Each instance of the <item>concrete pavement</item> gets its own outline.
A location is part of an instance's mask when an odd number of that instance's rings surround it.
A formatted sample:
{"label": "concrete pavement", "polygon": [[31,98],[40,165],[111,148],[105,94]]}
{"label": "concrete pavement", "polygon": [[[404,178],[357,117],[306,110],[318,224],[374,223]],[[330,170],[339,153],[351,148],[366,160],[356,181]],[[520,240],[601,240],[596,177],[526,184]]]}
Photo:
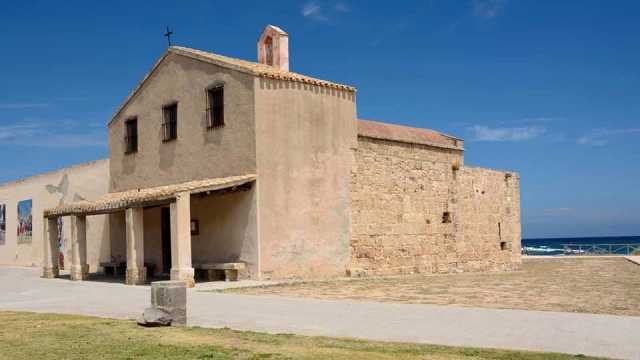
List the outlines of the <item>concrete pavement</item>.
{"label": "concrete pavement", "polygon": [[[348,337],[375,340],[413,342],[460,346],[467,346],[561,352],[640,360],[640,317],[631,317],[532,311],[467,308],[453,306],[397,304],[369,302],[314,300],[310,299],[211,293],[196,289],[188,290],[188,320],[190,324],[206,327],[229,327],[234,329],[309,335]],[[76,282],[60,279],[50,280],[37,278],[38,272],[34,269],[0,267],[0,309],[89,315],[127,319],[137,317],[149,303],[149,287],[96,282]]]}

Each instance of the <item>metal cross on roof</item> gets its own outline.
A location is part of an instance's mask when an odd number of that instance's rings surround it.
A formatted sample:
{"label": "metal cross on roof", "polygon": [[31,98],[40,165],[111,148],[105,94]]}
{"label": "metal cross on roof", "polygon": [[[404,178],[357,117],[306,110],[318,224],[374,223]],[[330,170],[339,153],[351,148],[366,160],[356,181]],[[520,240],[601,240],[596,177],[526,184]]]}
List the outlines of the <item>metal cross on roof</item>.
{"label": "metal cross on roof", "polygon": [[174,32],[170,30],[168,26],[167,25],[166,32],[164,35],[166,37],[167,37],[168,45],[170,48],[171,44],[171,36],[173,33]]}

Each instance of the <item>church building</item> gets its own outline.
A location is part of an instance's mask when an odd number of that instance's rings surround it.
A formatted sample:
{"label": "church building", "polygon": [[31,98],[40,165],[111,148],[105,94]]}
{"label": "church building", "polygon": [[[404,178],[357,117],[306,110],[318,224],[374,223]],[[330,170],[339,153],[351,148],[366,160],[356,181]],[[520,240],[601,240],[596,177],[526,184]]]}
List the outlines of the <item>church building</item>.
{"label": "church building", "polygon": [[92,272],[121,272],[127,284],[142,284],[155,277],[182,280],[192,285],[205,274],[209,280],[213,270],[224,270],[227,276],[254,279],[312,279],[333,277],[478,271],[509,271],[520,265],[520,207],[518,174],[464,165],[464,140],[435,131],[358,119],[354,87],[290,72],[288,33],[271,24],[265,28],[257,43],[257,63],[184,47],[170,46],[108,121],[109,158],[0,185],[0,223],[5,229],[0,236],[0,264],[41,266],[44,277],[58,277],[63,269],[74,280],[85,280]]}

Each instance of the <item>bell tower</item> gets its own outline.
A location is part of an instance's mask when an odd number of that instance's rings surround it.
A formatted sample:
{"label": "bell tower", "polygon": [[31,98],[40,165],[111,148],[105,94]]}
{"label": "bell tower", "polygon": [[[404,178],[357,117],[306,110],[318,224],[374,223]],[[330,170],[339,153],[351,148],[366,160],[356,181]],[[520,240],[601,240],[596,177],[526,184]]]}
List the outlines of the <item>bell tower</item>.
{"label": "bell tower", "polygon": [[288,34],[278,27],[271,25],[267,25],[263,31],[257,43],[258,61],[259,63],[271,66],[284,71],[289,71]]}

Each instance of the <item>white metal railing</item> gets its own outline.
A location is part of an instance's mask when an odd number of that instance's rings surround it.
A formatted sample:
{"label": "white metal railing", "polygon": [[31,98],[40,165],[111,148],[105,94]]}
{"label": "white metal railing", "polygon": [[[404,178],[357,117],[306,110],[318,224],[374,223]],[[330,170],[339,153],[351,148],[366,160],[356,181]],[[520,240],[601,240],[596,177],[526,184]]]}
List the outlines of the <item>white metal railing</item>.
{"label": "white metal railing", "polygon": [[563,247],[565,255],[631,255],[635,253],[640,253],[640,243],[629,243],[625,244],[563,244]]}

